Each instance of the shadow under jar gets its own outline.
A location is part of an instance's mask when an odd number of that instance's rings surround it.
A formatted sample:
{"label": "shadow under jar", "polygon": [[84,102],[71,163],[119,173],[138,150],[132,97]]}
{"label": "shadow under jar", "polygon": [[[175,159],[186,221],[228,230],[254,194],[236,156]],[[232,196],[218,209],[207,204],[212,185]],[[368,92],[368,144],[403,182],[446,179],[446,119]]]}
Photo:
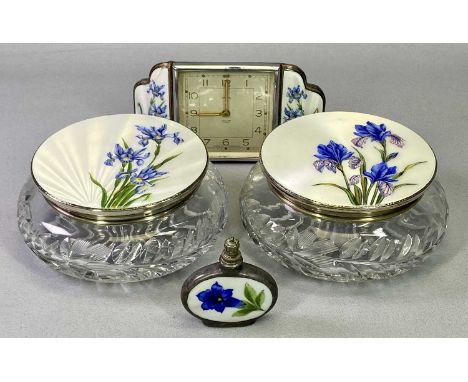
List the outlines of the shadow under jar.
{"label": "shadow under jar", "polygon": [[273,258],[288,267],[315,278],[341,282],[388,278],[405,272],[424,260],[431,250],[438,245],[445,233],[448,215],[448,207],[442,186],[434,178],[437,166],[435,156],[431,148],[419,135],[400,124],[381,117],[358,113],[330,112],[298,118],[279,127],[267,137],[261,151],[261,161],[252,168],[241,192],[241,217],[249,235]]}
{"label": "shadow under jar", "polygon": [[37,256],[56,269],[68,275],[87,280],[107,282],[127,282],[147,280],[169,274],[190,264],[209,249],[215,237],[223,228],[226,220],[226,195],[221,176],[208,160],[204,143],[192,132],[178,123],[157,117],[137,115],[114,115],[94,118],[68,126],[47,139],[35,153],[32,163],[32,179],[28,180],[21,191],[18,202],[18,225],[26,243]]}

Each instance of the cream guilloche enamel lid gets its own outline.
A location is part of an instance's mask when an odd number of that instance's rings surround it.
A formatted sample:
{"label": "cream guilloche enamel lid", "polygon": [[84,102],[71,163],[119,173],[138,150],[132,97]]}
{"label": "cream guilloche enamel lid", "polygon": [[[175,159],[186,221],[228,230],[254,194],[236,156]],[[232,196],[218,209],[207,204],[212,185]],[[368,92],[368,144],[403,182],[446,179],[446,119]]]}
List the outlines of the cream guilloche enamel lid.
{"label": "cream guilloche enamel lid", "polygon": [[188,198],[198,187],[206,172],[208,161],[205,146],[198,136],[190,130],[175,122],[154,116],[128,114],[97,117],[78,122],[66,127],[49,137],[37,150],[32,159],[31,170],[34,181],[45,198],[53,207],[66,214],[102,223],[121,222],[150,217],[173,208]]}
{"label": "cream guilloche enamel lid", "polygon": [[289,121],[279,126],[268,135],[261,149],[261,163],[263,171],[273,191],[283,200],[294,208],[313,215],[348,220],[359,220],[368,221],[386,218],[400,213],[416,203],[435,176],[437,164],[435,156],[431,148],[421,136],[401,124],[382,117],[352,112],[327,112],[309,115]]}

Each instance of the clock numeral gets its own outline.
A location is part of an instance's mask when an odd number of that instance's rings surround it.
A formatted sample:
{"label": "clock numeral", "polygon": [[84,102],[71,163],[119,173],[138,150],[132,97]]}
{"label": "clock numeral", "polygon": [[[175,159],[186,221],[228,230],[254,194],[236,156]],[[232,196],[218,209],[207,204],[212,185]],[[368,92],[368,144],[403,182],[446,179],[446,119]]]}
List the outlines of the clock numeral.
{"label": "clock numeral", "polygon": [[242,142],[243,146],[249,146],[250,142],[250,140],[248,139],[243,139],[243,144]]}
{"label": "clock numeral", "polygon": [[222,143],[224,146],[228,146],[229,144],[229,139],[224,139],[222,142]]}
{"label": "clock numeral", "polygon": [[246,80],[245,85],[247,88],[248,86],[248,80]]}
{"label": "clock numeral", "polygon": [[190,114],[193,115],[198,115],[198,111],[196,110],[190,110]]}
{"label": "clock numeral", "polygon": [[256,117],[261,117],[263,115],[263,111],[259,109],[257,109],[256,112]]}
{"label": "clock numeral", "polygon": [[227,82],[228,86],[229,85],[231,81],[229,80],[223,80],[221,81],[222,83],[223,88]]}
{"label": "clock numeral", "polygon": [[257,127],[254,131],[256,133],[261,134],[261,127]]}
{"label": "clock numeral", "polygon": [[187,95],[188,98],[191,99],[198,99],[199,96],[197,92],[188,92]]}
{"label": "clock numeral", "polygon": [[195,133],[197,134],[198,130],[197,131],[197,127],[191,127],[190,129]]}
{"label": "clock numeral", "polygon": [[208,86],[208,79],[203,79],[203,86]]}
{"label": "clock numeral", "polygon": [[262,100],[263,99],[263,95],[257,95],[256,98],[256,100]]}
{"label": "clock numeral", "polygon": [[203,138],[205,145],[208,145],[211,140],[212,139],[209,139],[205,138],[204,140]]}

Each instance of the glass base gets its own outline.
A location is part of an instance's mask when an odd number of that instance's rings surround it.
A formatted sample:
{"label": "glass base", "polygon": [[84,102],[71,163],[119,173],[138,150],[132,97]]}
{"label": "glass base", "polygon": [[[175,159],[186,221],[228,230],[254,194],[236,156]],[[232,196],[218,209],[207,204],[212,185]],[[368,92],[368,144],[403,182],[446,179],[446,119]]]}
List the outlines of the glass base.
{"label": "glass base", "polygon": [[241,215],[243,223],[252,239],[264,249],[267,254],[285,266],[315,278],[341,282],[388,278],[405,272],[421,262],[428,256],[430,250],[439,244],[445,233],[448,214],[448,207],[443,189],[438,181],[434,180],[418,203],[409,210],[388,220],[364,223],[340,222],[313,217],[297,211],[280,200],[271,190],[258,163],[251,171],[241,191]]}
{"label": "glass base", "polygon": [[215,237],[225,226],[227,209],[225,188],[220,173],[210,163],[205,177],[197,191],[181,206],[167,215],[147,221],[122,224],[99,225],[69,217],[59,213],[46,202],[31,179],[24,185],[18,200],[18,225],[26,243],[38,257],[56,269],[68,275],[82,279],[105,282],[130,282],[146,280],[163,276],[189,265],[209,249]]}

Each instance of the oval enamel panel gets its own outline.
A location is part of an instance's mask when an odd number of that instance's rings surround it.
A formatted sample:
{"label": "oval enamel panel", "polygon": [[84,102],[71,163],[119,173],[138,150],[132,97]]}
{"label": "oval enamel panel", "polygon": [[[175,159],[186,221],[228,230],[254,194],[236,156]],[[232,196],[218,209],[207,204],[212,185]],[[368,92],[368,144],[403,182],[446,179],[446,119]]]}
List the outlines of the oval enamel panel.
{"label": "oval enamel panel", "polygon": [[207,167],[207,154],[204,144],[192,131],[177,123],[166,119],[151,116],[130,114],[104,116],[90,119],[73,124],[55,133],[44,142],[35,153],[32,163],[32,174],[39,187],[49,196],[56,201],[86,208],[103,209],[122,209],[152,205],[176,195],[189,187],[201,177]]}
{"label": "oval enamel panel", "polygon": [[252,279],[241,277],[215,277],[199,283],[188,293],[187,303],[188,307],[192,313],[202,319],[221,322],[239,322],[257,318],[266,313],[271,306],[273,299],[270,289],[264,284]]}
{"label": "oval enamel panel", "polygon": [[315,204],[340,208],[363,208],[387,206],[404,201],[425,189],[433,179],[436,169],[436,159],[431,148],[418,134],[404,126],[388,119],[366,114],[346,112],[325,112],[306,116],[292,120],[276,128],[266,139],[261,151],[261,158],[264,169],[269,176],[283,188]]}

